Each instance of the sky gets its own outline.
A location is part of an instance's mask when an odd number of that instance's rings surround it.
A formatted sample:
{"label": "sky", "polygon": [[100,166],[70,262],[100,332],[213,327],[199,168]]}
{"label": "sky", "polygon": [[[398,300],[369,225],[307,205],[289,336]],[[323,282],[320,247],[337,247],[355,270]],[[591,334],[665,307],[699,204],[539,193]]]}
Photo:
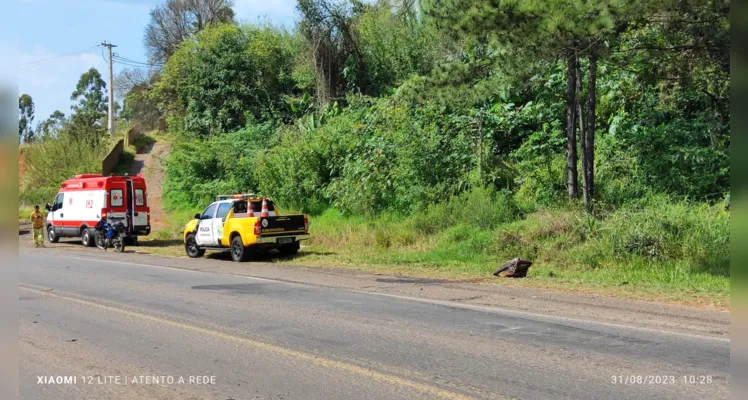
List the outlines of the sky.
{"label": "sky", "polygon": [[[166,0],[21,0],[18,9],[20,35],[18,39],[19,72],[18,93],[31,95],[35,105],[35,124],[48,118],[56,109],[68,115],[72,104],[70,97],[80,76],[92,67],[97,68],[104,78],[108,80],[108,70],[105,49],[95,46],[104,41],[118,45],[113,51],[124,58],[146,62],[147,58],[143,42],[144,29],[148,22],[150,10]],[[235,0],[236,20],[247,22],[265,19],[292,29],[297,16],[295,0]],[[115,61],[114,68],[115,73],[129,66],[118,65]]]}

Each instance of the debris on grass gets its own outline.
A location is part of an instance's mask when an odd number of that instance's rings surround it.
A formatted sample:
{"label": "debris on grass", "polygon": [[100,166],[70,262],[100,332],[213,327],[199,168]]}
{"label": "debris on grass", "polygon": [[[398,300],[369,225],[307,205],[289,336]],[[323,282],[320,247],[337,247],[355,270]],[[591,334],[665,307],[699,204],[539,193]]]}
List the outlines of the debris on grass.
{"label": "debris on grass", "polygon": [[526,277],[529,269],[533,262],[518,257],[509,261],[498,268],[492,275],[502,277],[508,278],[507,277],[517,278]]}

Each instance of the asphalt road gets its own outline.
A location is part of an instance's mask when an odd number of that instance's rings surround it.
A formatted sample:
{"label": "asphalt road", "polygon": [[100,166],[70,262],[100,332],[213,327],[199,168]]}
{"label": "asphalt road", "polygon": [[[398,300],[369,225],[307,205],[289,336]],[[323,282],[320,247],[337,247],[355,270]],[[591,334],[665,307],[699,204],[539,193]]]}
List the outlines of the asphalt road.
{"label": "asphalt road", "polygon": [[716,399],[729,397],[730,344],[727,339],[692,335],[493,308],[383,296],[328,287],[88,258],[20,249],[20,394],[22,399],[433,399],[441,398],[605,399]]}

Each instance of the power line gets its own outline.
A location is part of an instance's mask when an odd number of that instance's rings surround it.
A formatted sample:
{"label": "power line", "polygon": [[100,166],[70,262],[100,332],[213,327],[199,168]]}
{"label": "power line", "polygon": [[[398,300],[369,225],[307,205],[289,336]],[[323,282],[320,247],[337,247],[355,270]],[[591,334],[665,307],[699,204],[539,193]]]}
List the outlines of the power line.
{"label": "power line", "polygon": [[122,61],[115,58],[116,59],[113,59],[115,63],[132,67],[147,68],[158,68],[162,67],[162,65],[144,64],[136,64]]}
{"label": "power line", "polygon": [[162,63],[155,63],[140,61],[134,60],[127,58],[121,56],[116,53],[115,52],[114,57],[128,62],[141,64],[154,65],[159,65]]}
{"label": "power line", "polygon": [[21,68],[25,68],[40,65],[59,60],[61,59],[78,55],[85,53],[92,49],[99,47],[101,45],[96,45],[76,52],[58,56],[46,59],[33,61],[26,64],[20,65]]}
{"label": "power line", "polygon": [[138,61],[119,56],[115,53],[113,57],[115,61],[119,63],[131,66],[154,67],[162,67],[164,64],[157,63],[153,63]]}
{"label": "power line", "polygon": [[116,64],[135,68],[142,69],[157,69],[161,67],[162,66],[148,65],[132,64],[128,63],[124,63],[120,61],[117,60],[113,60]]}

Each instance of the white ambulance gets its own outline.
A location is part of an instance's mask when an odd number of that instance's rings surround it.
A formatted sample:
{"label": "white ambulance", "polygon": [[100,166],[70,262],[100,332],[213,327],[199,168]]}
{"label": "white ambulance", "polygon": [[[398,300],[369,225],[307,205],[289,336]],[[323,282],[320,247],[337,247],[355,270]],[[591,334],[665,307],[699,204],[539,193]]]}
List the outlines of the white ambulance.
{"label": "white ambulance", "polygon": [[126,244],[135,244],[138,235],[149,235],[151,228],[146,186],[145,181],[141,174],[134,176],[104,176],[96,174],[82,174],[64,182],[52,205],[46,204],[48,214],[46,224],[47,239],[52,243],[57,243],[61,237],[80,237],[84,246],[94,246],[95,225],[103,217],[117,221],[121,220],[127,228]]}

